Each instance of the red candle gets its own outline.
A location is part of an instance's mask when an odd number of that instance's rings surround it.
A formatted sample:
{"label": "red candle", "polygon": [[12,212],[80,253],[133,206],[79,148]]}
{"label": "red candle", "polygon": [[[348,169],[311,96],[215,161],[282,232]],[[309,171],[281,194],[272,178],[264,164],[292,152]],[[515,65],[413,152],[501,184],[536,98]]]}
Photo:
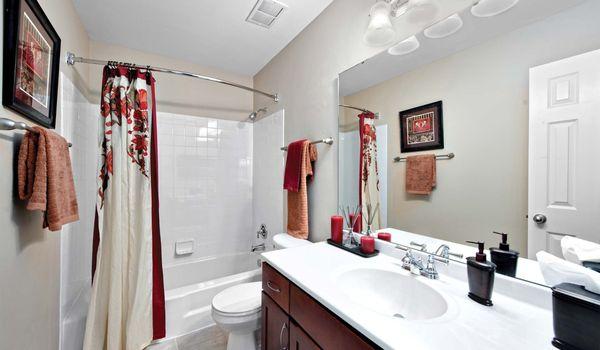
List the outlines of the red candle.
{"label": "red candle", "polygon": [[[353,227],[353,232],[361,233],[362,231],[362,215],[359,213],[355,223]],[[351,222],[354,221],[354,214],[349,214]]]}
{"label": "red candle", "polygon": [[331,217],[331,238],[334,242],[342,244],[343,230],[343,217],[338,215],[335,215]]}
{"label": "red candle", "polygon": [[391,242],[391,234],[386,232],[381,232],[379,233],[378,234],[378,239],[386,241]]}
{"label": "red candle", "polygon": [[370,236],[362,236],[360,242],[361,240],[360,247],[362,253],[369,254],[374,253],[375,247],[375,241],[374,237]]}

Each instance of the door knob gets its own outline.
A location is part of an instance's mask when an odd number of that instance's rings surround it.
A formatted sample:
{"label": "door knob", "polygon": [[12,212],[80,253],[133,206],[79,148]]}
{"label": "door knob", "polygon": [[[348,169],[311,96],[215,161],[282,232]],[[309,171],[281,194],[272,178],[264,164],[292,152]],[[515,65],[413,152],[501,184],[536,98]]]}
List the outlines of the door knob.
{"label": "door knob", "polygon": [[542,224],[546,222],[547,221],[547,217],[545,215],[541,214],[535,214],[532,219],[537,224]]}

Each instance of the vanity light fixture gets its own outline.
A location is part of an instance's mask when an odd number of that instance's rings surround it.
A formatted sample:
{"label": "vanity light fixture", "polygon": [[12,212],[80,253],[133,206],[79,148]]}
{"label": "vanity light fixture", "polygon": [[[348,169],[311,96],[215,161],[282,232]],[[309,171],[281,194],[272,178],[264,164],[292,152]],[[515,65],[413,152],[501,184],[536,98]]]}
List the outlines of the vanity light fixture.
{"label": "vanity light fixture", "polygon": [[502,13],[508,10],[513,7],[517,4],[519,0],[481,0],[471,7],[471,12],[474,16],[479,17],[491,17]]}
{"label": "vanity light fixture", "polygon": [[406,6],[406,11],[409,22],[417,23],[421,23],[430,21],[435,18],[438,11],[438,7],[433,0],[409,0]]}
{"label": "vanity light fixture", "polygon": [[397,56],[401,55],[405,55],[412,52],[416,50],[420,47],[420,43],[415,36],[412,36],[407,39],[402,41],[388,49],[388,54]]}
{"label": "vanity light fixture", "polygon": [[378,1],[370,8],[370,18],[368,26],[364,36],[364,39],[366,43],[372,46],[384,46],[389,44],[394,40],[396,33],[391,22],[391,6],[389,2],[383,1]]}
{"label": "vanity light fixture", "polygon": [[443,20],[425,29],[423,34],[428,38],[437,39],[446,37],[455,33],[462,28],[463,24],[462,20],[458,14],[454,14]]}

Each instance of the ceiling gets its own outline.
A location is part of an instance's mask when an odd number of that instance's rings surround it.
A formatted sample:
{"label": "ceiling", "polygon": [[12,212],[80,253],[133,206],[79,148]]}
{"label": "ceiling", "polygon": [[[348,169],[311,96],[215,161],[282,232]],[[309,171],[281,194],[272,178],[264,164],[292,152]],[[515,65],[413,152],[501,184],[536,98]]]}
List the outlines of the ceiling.
{"label": "ceiling", "polygon": [[332,0],[280,0],[289,7],[268,30],[245,21],[257,0],[185,0],[171,1],[149,0],[72,0],[91,39],[156,54],[177,58],[202,65],[218,68],[230,72],[253,76],[279,52],[332,2]]}
{"label": "ceiling", "polygon": [[443,39],[428,39],[421,33],[416,35],[421,44],[418,50],[403,56],[392,56],[385,51],[359,64],[340,74],[339,84],[341,96],[348,96],[370,87],[437,60],[481,43],[501,34],[506,33],[540,20],[585,2],[589,0],[520,0],[515,7],[500,15],[488,18],[476,18],[470,14],[470,7],[459,13],[465,25],[456,33]]}

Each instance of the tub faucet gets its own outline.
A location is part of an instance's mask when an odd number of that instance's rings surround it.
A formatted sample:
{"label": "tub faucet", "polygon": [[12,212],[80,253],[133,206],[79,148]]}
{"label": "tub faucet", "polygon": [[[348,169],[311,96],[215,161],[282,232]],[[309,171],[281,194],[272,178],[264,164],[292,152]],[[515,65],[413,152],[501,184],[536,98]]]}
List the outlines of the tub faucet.
{"label": "tub faucet", "polygon": [[266,249],[265,243],[260,243],[262,244],[254,245],[252,246],[251,251],[252,252],[258,252],[256,251],[264,252]]}

